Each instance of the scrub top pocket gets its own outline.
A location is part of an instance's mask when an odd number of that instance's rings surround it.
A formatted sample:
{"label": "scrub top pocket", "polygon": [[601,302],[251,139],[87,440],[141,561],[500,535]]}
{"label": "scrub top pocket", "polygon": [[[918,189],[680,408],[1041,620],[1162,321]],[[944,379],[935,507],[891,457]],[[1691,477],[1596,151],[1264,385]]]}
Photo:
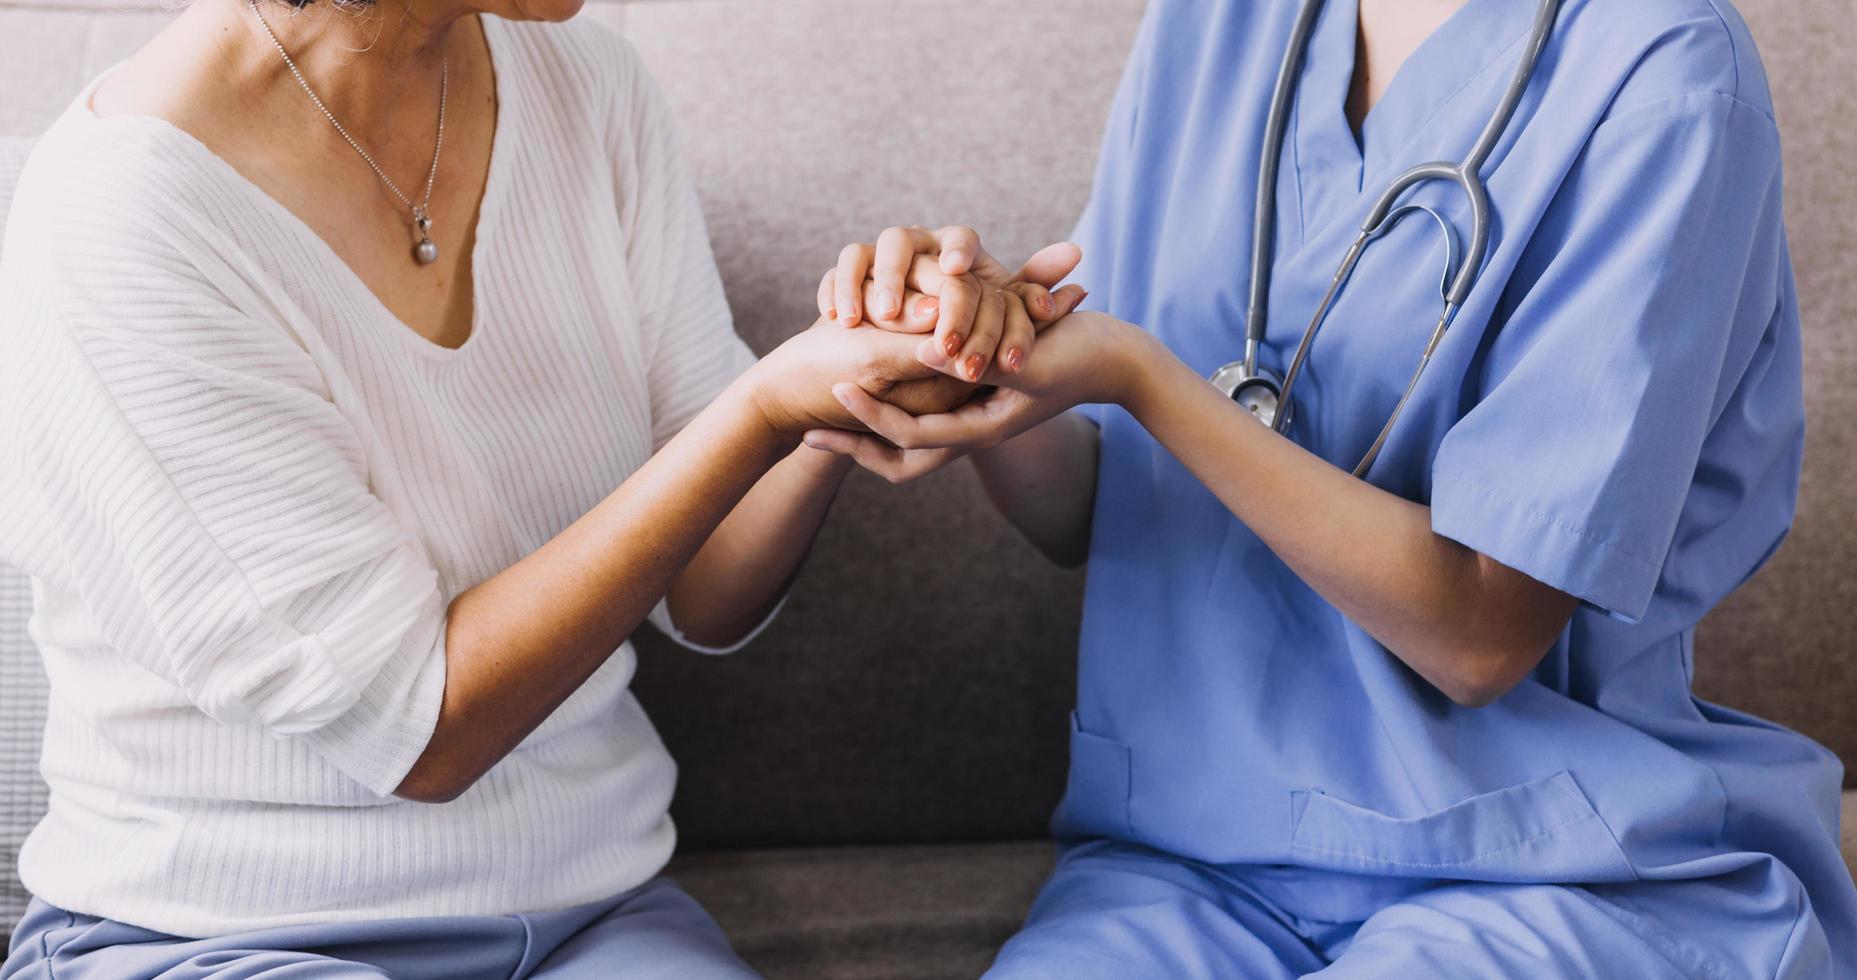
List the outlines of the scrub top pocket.
{"label": "scrub top pocket", "polygon": [[1410,875],[1480,881],[1573,883],[1629,881],[1636,878],[1612,834],[1569,772],[1562,770],[1535,780],[1473,797],[1415,819],[1393,817],[1314,790],[1292,792],[1292,850],[1301,864],[1384,875]]}
{"label": "scrub top pocket", "polygon": [[1071,758],[1067,789],[1054,822],[1054,833],[1061,838],[1104,837],[1126,840],[1130,838],[1131,752],[1127,744],[1083,731],[1074,711],[1071,716]]}

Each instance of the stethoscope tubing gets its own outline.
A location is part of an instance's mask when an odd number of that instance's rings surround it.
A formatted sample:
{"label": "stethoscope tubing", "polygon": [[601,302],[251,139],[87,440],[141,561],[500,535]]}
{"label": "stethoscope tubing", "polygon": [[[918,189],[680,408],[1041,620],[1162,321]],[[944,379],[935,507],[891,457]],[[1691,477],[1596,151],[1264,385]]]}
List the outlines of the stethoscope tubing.
{"label": "stethoscope tubing", "polygon": [[[1271,424],[1275,431],[1284,432],[1291,416],[1291,391],[1309,356],[1317,333],[1368,245],[1414,210],[1426,212],[1440,224],[1446,239],[1446,264],[1440,287],[1444,310],[1400,399],[1354,474],[1364,476],[1383,448],[1443,338],[1477,282],[1488,251],[1492,221],[1490,200],[1480,172],[1511,124],[1534,75],[1558,15],[1561,0],[1540,0],[1521,58],[1497,106],[1463,162],[1439,161],[1417,165],[1393,178],[1361,223],[1360,232],[1333,278],[1301,338],[1277,394],[1277,406]],[[1275,231],[1275,194],[1287,123],[1309,41],[1324,0],[1305,0],[1293,27],[1290,43],[1279,71],[1267,119],[1257,192],[1243,371],[1245,377],[1258,377],[1257,359],[1268,324],[1268,303]],[[1402,198],[1427,181],[1447,181],[1461,190],[1468,204],[1472,231],[1469,246],[1459,259],[1452,225],[1436,208],[1422,205],[1397,206]]]}

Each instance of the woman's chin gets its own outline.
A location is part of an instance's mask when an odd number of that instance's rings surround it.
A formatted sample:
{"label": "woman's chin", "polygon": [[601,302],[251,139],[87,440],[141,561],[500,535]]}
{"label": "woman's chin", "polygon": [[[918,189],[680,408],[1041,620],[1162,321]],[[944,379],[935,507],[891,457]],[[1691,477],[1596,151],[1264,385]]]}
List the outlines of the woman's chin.
{"label": "woman's chin", "polygon": [[490,12],[511,20],[561,22],[571,19],[583,9],[586,0],[508,0],[495,6]]}

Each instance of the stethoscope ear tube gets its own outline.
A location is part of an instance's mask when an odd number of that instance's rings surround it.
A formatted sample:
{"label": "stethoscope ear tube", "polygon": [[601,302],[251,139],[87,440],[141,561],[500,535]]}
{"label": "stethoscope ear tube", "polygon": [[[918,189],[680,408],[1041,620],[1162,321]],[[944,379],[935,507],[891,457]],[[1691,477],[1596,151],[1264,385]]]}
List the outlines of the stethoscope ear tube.
{"label": "stethoscope ear tube", "polygon": [[1263,139],[1264,148],[1254,204],[1253,250],[1251,265],[1250,294],[1246,318],[1246,341],[1243,367],[1246,378],[1258,377],[1257,353],[1267,330],[1269,292],[1272,275],[1276,215],[1275,196],[1286,127],[1309,39],[1324,0],[1305,0],[1295,22],[1275,83]]}
{"label": "stethoscope ear tube", "polygon": [[[1305,0],[1293,25],[1290,42],[1280,66],[1267,119],[1256,194],[1250,291],[1243,359],[1219,368],[1211,380],[1230,396],[1246,395],[1246,407],[1280,434],[1286,430],[1293,411],[1292,389],[1308,358],[1313,341],[1369,242],[1386,234],[1407,214],[1419,210],[1431,216],[1445,234],[1446,263],[1439,287],[1446,307],[1432,332],[1418,366],[1390,416],[1354,473],[1363,477],[1384,446],[1449,326],[1475,286],[1489,246],[1492,211],[1480,171],[1509,126],[1534,74],[1558,15],[1561,0],[1540,0],[1526,46],[1508,86],[1473,147],[1461,163],[1437,162],[1423,164],[1398,175],[1376,200],[1304,332],[1280,385],[1257,361],[1266,330],[1275,227],[1275,193],[1285,131],[1303,61],[1323,0]],[[1468,248],[1461,252],[1455,228],[1437,209],[1421,204],[1398,204],[1414,188],[1430,179],[1455,183],[1468,201],[1472,231]]]}
{"label": "stethoscope ear tube", "polygon": [[1447,303],[1416,368],[1400,398],[1369,449],[1351,473],[1357,478],[1365,478],[1384,446],[1410,400],[1434,353],[1454,318],[1458,309],[1456,305]]}

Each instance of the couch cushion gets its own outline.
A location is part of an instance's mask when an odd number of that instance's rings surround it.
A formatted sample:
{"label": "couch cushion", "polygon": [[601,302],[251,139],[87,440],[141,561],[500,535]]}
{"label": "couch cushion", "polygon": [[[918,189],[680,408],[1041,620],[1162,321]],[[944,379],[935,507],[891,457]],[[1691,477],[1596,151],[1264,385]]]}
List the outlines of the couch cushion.
{"label": "couch cushion", "polygon": [[[1063,787],[1083,576],[1054,569],[994,515],[967,466],[897,489],[860,473],[849,482],[784,615],[750,650],[727,659],[691,657],[654,637],[642,642],[637,691],[683,767],[675,813],[687,845],[705,847],[1016,839],[1040,835]],[[861,0],[724,1],[626,4],[621,25],[665,87],[681,121],[740,332],[762,352],[814,320],[812,287],[846,241],[869,239],[894,222],[976,222],[1001,256],[1020,256],[1067,235],[1087,198],[1103,124],[1144,0]]]}
{"label": "couch cushion", "polygon": [[720,923],[740,954],[771,979],[824,980],[970,978],[982,974],[1000,945],[1017,929],[1054,861],[1055,847],[1047,841],[974,845],[859,847],[751,851],[681,856],[668,870]]}
{"label": "couch cushion", "polygon": [[1841,846],[1848,867],[1857,875],[1857,790],[1848,790],[1843,793],[1841,819]]}
{"label": "couch cushion", "polygon": [[1723,604],[1699,629],[1696,644],[1696,689],[1700,696],[1791,725],[1822,741],[1846,760],[1846,785],[1857,785],[1857,623],[1857,471],[1857,289],[1857,165],[1857,131],[1849,123],[1857,112],[1857,26],[1851,0],[1738,0],[1761,47],[1770,78],[1785,151],[1788,230],[1803,322],[1808,439],[1797,521],[1793,533],[1765,570]]}

